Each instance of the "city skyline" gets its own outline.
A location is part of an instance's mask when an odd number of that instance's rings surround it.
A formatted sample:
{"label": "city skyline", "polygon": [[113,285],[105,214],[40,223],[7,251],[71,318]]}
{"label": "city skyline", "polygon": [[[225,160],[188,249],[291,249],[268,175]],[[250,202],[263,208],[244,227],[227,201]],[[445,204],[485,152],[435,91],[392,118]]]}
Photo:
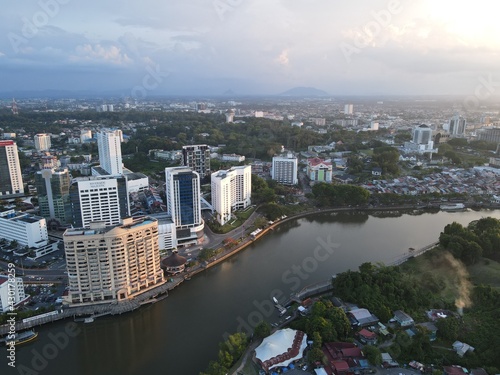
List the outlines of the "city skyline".
{"label": "city skyline", "polygon": [[109,2],[87,2],[84,10],[75,2],[67,0],[43,0],[27,4],[12,3],[0,16],[0,70],[2,74],[2,94],[42,90],[90,91],[97,93],[109,93],[141,99],[157,95],[215,95],[227,92],[243,95],[279,94],[294,87],[314,87],[332,95],[403,95],[412,94],[447,95],[452,94],[473,95],[479,83],[484,85],[481,96],[495,94],[498,71],[499,26],[495,21],[495,12],[487,12],[491,3],[481,0],[472,6],[447,0],[436,3],[428,1],[360,1],[339,4],[320,0],[307,3],[259,0],[250,2],[225,0],[158,3],[150,0],[119,7]]}

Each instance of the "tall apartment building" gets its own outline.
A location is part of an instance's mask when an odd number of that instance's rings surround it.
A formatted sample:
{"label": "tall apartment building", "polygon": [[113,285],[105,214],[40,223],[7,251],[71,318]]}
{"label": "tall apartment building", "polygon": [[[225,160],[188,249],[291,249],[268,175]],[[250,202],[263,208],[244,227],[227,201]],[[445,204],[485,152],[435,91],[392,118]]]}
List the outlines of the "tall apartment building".
{"label": "tall apartment building", "polygon": [[298,183],[298,161],[296,157],[291,153],[289,153],[285,156],[277,156],[273,157],[271,175],[272,179],[277,181],[280,183],[290,185],[294,185]]}
{"label": "tall apartment building", "polygon": [[222,226],[230,220],[234,210],[247,208],[251,203],[251,165],[243,166],[233,167],[228,170],[222,170],[212,173],[211,178],[211,187],[212,205],[216,212],[218,221]]}
{"label": "tall apartment building", "polygon": [[344,114],[347,115],[352,115],[353,113],[353,104],[345,104],[344,109]]}
{"label": "tall apartment building", "polygon": [[55,221],[58,225],[72,224],[73,222],[70,194],[70,188],[71,180],[68,168],[55,168],[53,169],[46,169],[39,171],[35,174],[35,185],[38,197],[40,211],[40,215],[49,221]]}
{"label": "tall apartment building", "polygon": [[121,130],[105,130],[98,131],[96,135],[98,147],[100,166],[108,175],[119,175],[123,174],[123,166],[121,150],[121,143],[123,140],[123,135]]}
{"label": "tall apartment building", "polygon": [[21,277],[16,277],[13,279],[5,275],[0,275],[0,313],[6,312],[10,311],[11,306],[16,307],[28,297],[25,293],[23,281]]}
{"label": "tall apartment building", "polygon": [[68,303],[73,304],[91,304],[129,299],[163,283],[164,279],[163,272],[160,266],[160,257],[158,245],[158,224],[156,219],[145,217],[140,218],[126,218],[118,225],[111,227],[106,227],[105,223],[93,222],[88,229],[84,228],[68,229],[63,235],[69,284]]}
{"label": "tall apartment building", "polygon": [[188,167],[199,174],[200,179],[202,180],[209,176],[210,168],[210,151],[208,145],[188,145],[182,147],[183,161],[183,165]]}
{"label": "tall apartment building", "polygon": [[175,224],[176,230],[177,245],[182,245],[196,243],[203,235],[204,222],[201,216],[200,189],[200,179],[199,174],[187,167],[174,167],[165,169],[166,183],[166,188],[167,210]]}
{"label": "tall apartment building", "polygon": [[466,119],[461,116],[460,117],[457,113],[449,120],[448,131],[451,136],[464,136],[467,124],[466,123]]}
{"label": "tall apartment building", "polygon": [[17,146],[15,142],[11,140],[2,140],[0,143],[0,198],[4,198],[20,196],[24,195],[24,187],[18,153]]}
{"label": "tall apartment building", "polygon": [[40,152],[41,151],[48,151],[51,147],[51,139],[49,134],[44,134],[40,133],[42,134],[36,134],[34,137],[35,149]]}
{"label": "tall apartment building", "polygon": [[106,225],[111,226],[119,224],[122,218],[130,216],[129,199],[127,189],[127,182],[125,177],[121,176],[114,177],[108,176],[102,176],[98,177],[91,177],[77,178],[70,187],[70,197],[72,208],[72,213],[73,225],[76,227],[88,227],[92,221],[103,221]]}

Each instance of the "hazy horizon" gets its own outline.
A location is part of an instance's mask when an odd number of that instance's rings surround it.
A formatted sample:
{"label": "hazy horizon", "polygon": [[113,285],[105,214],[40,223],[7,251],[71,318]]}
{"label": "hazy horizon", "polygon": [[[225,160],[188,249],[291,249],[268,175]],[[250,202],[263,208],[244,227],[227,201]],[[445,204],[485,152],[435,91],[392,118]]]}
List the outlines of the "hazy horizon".
{"label": "hazy horizon", "polygon": [[499,66],[500,28],[490,2],[480,0],[471,5],[444,0],[438,2],[401,0],[383,1],[358,0],[350,3],[315,0],[307,2],[276,0],[229,0],[156,2],[148,0],[117,5],[109,1],[88,1],[84,4],[69,0],[41,0],[36,2],[8,4],[0,17],[0,93],[53,90],[74,92],[113,93],[139,97],[169,95],[221,95],[229,90],[240,96],[277,95],[295,87],[313,87],[332,95],[472,95],[486,99],[500,92]]}

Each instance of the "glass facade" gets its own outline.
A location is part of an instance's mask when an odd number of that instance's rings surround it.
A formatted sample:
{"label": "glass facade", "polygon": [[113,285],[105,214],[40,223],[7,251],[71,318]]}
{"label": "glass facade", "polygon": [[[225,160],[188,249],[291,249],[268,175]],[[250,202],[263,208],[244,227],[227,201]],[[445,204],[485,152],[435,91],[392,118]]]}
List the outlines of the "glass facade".
{"label": "glass facade", "polygon": [[194,216],[194,191],[193,180],[196,176],[191,173],[181,173],[176,176],[178,182],[179,196],[179,209],[181,222],[180,225],[189,225],[195,223]]}

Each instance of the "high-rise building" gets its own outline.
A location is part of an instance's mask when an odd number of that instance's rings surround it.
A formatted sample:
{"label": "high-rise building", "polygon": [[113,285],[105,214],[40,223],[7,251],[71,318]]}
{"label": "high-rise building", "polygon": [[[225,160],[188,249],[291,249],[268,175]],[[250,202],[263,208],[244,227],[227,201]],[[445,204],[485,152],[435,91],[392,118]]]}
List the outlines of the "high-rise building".
{"label": "high-rise building", "polygon": [[123,174],[123,166],[121,150],[121,143],[123,140],[123,135],[121,130],[102,130],[96,133],[98,147],[100,166],[108,175],[119,175]]}
{"label": "high-rise building", "polygon": [[106,302],[126,300],[145,292],[156,286],[161,285],[164,281],[163,271],[160,266],[160,257],[158,245],[158,220],[148,217],[140,218],[126,218],[118,225],[111,227],[106,227],[105,223],[93,222],[88,229],[80,228],[66,230],[63,237],[69,284],[68,303],[73,304],[92,304]]}
{"label": "high-rise building", "polygon": [[39,171],[35,174],[35,184],[39,201],[40,215],[50,222],[55,221],[58,225],[72,224],[73,222],[70,195],[70,184],[71,180],[68,168],[56,168],[52,169],[46,169]]}
{"label": "high-rise building", "polygon": [[1,198],[21,196],[24,194],[24,187],[20,165],[18,152],[16,142],[9,140],[2,140],[0,143],[0,196]]}
{"label": "high-rise building", "polygon": [[11,308],[15,308],[29,297],[25,293],[23,281],[21,277],[10,278],[6,275],[0,275],[0,313],[10,311]]}
{"label": "high-rise building", "polygon": [[277,156],[273,157],[271,175],[272,179],[277,181],[280,183],[288,185],[294,185],[298,183],[298,161],[296,157],[291,153],[289,153],[285,156]]}
{"label": "high-rise building", "polygon": [[344,109],[344,114],[347,115],[352,115],[353,113],[353,104],[345,104]]}
{"label": "high-rise building", "polygon": [[70,197],[72,208],[72,213],[73,225],[76,227],[88,227],[92,221],[103,221],[106,225],[110,226],[119,224],[121,219],[130,216],[129,198],[128,195],[126,178],[122,176],[101,176],[99,177],[92,177],[76,178],[70,188]]}
{"label": "high-rise building", "polygon": [[466,123],[466,119],[461,116],[460,117],[457,113],[449,120],[448,130],[451,136],[464,136],[467,124]]}
{"label": "high-rise building", "polygon": [[211,178],[211,187],[212,205],[216,212],[218,222],[223,225],[230,220],[234,210],[243,209],[247,207],[251,204],[251,165],[241,166],[233,167],[228,170],[222,170],[212,173]]}
{"label": "high-rise building", "polygon": [[50,135],[46,134],[36,134],[34,137],[35,149],[40,152],[41,151],[48,151],[51,147],[51,140]]}
{"label": "high-rise building", "polygon": [[432,129],[427,125],[421,124],[423,125],[416,126],[413,130],[413,138],[412,136],[413,143],[418,144],[427,144],[432,141]]}
{"label": "high-rise building", "polygon": [[202,144],[204,145],[191,145],[183,146],[182,150],[183,156],[183,165],[188,167],[199,174],[200,179],[202,180],[209,176],[210,168],[210,151],[208,145]]}
{"label": "high-rise building", "polygon": [[187,167],[174,167],[165,169],[166,183],[166,188],[167,210],[171,217],[175,225],[177,232],[176,236],[178,245],[195,243],[202,237],[204,224],[201,216],[200,189],[200,178],[198,173]]}

